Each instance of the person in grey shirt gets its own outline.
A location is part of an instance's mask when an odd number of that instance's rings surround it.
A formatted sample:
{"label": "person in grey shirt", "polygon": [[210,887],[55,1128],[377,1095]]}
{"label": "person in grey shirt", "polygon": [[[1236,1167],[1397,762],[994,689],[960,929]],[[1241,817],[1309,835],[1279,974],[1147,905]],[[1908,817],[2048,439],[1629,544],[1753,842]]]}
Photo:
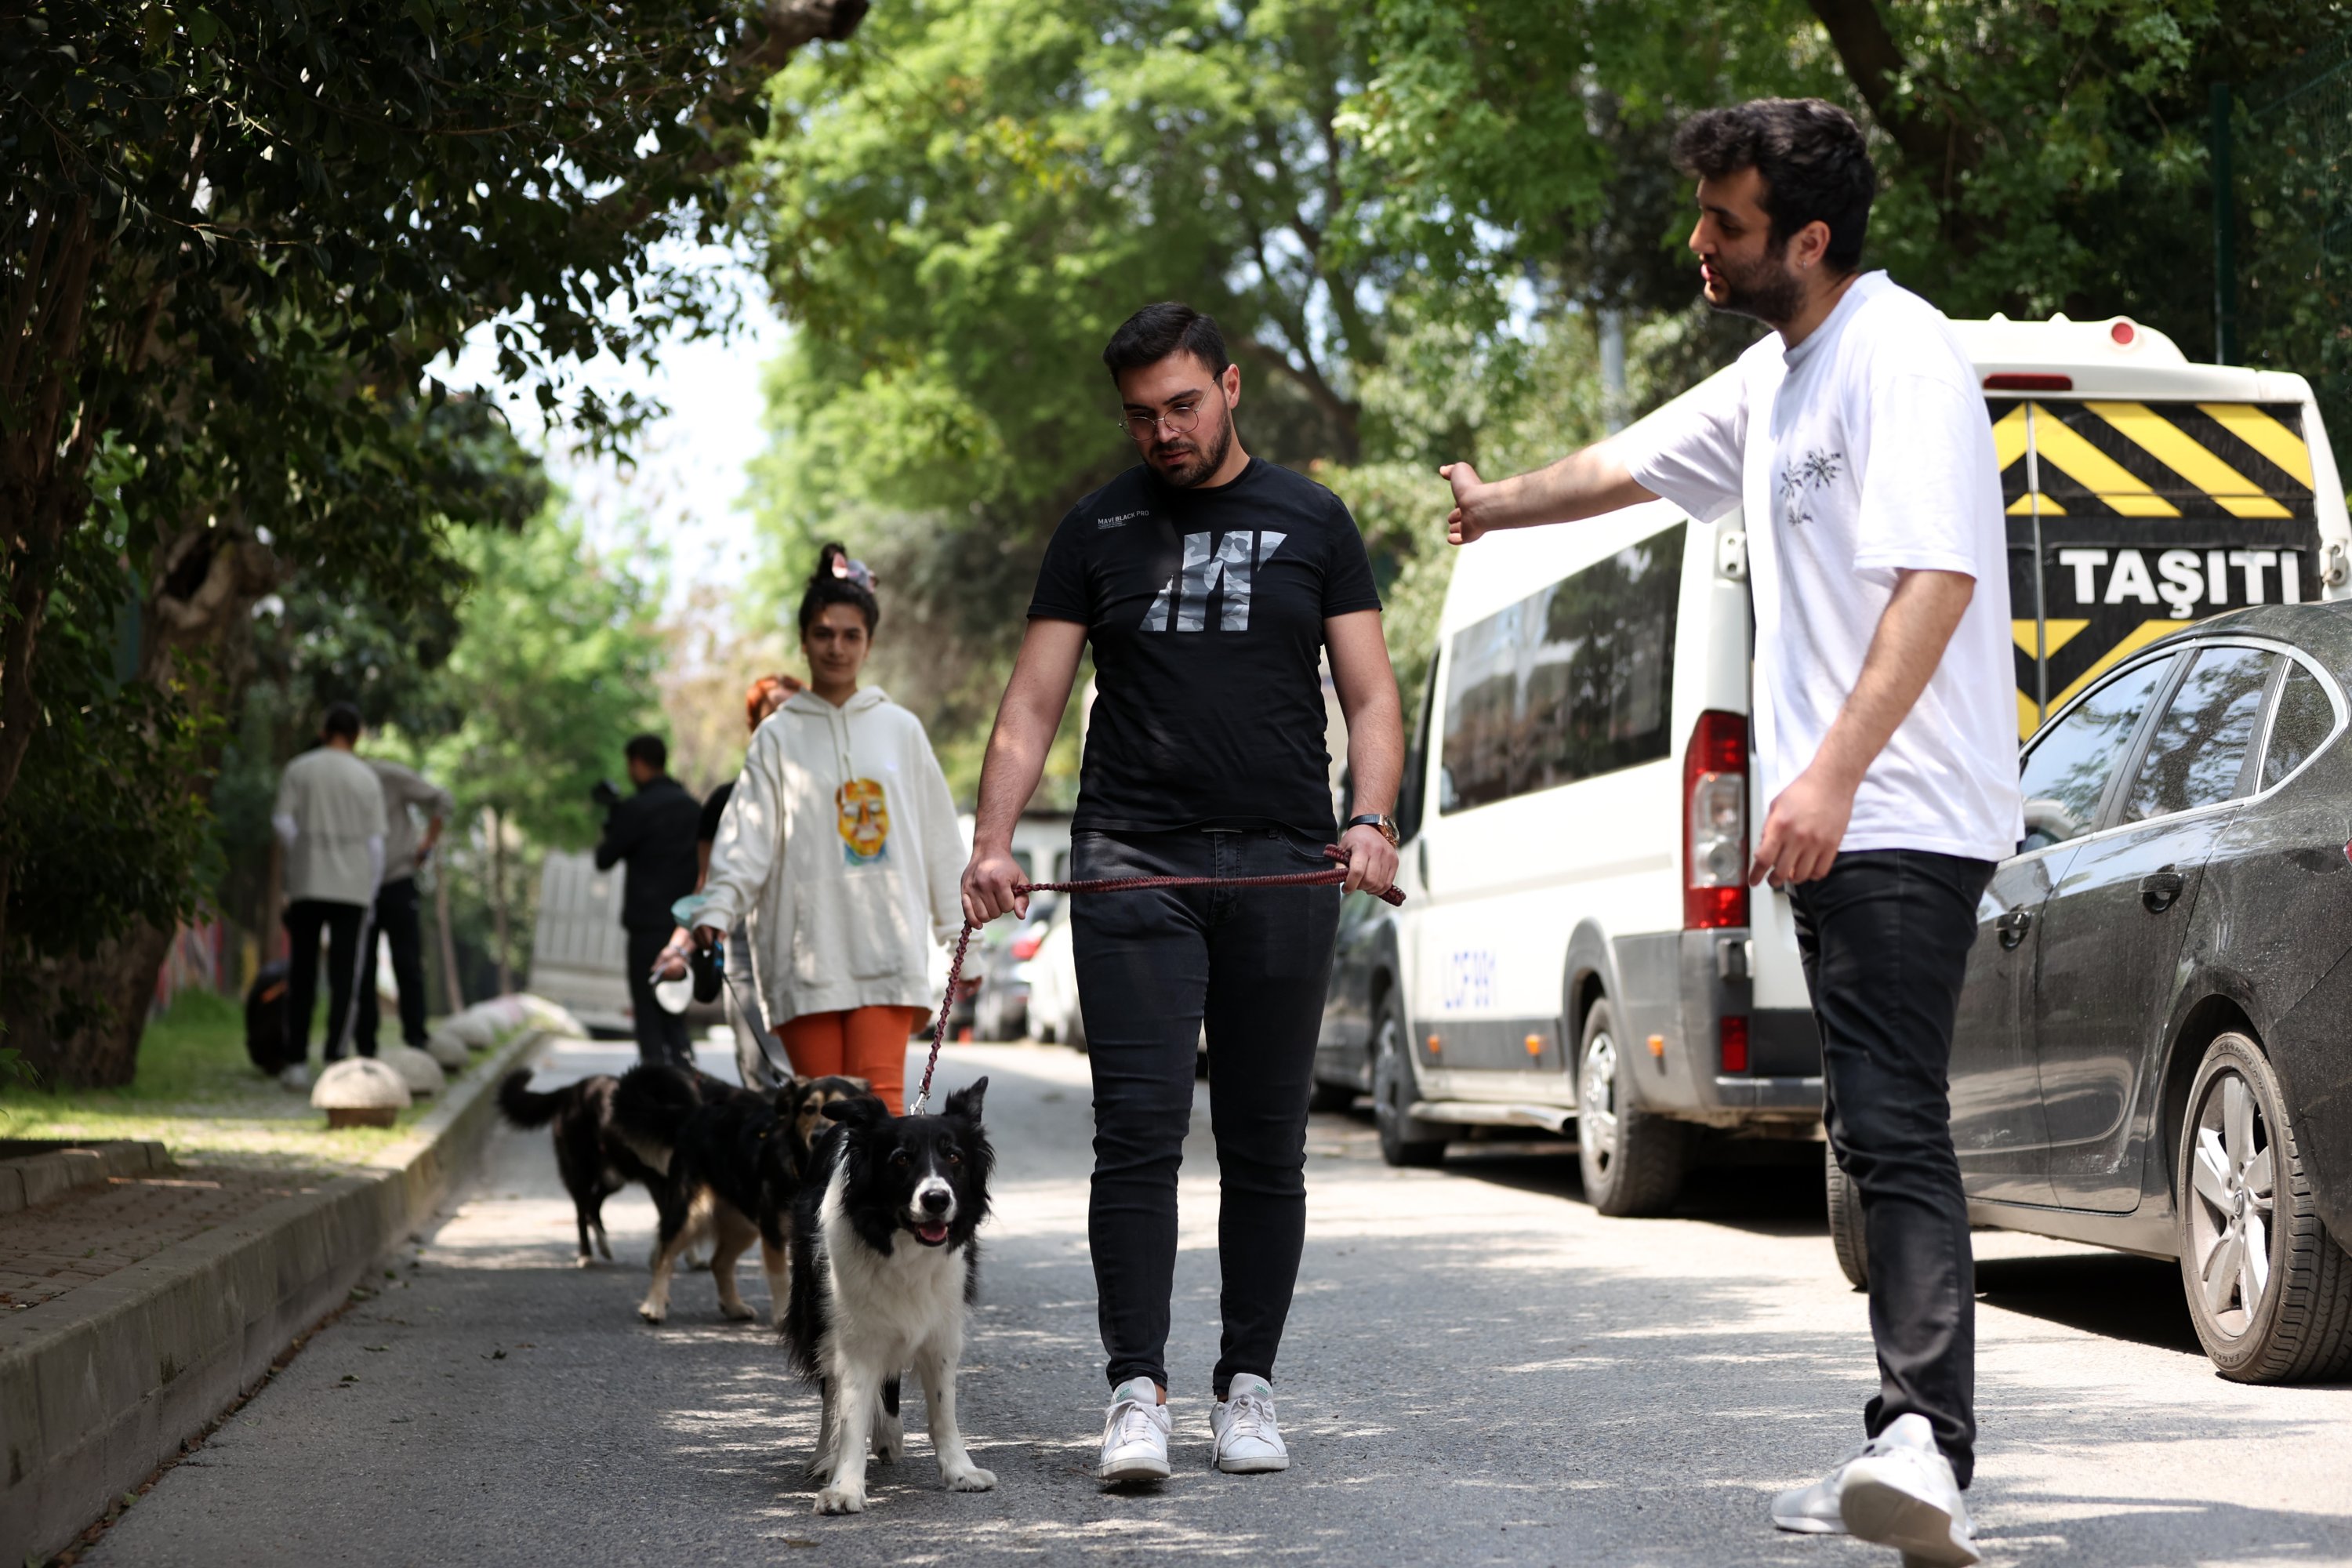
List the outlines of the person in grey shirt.
{"label": "person in grey shirt", "polygon": [[320,746],[292,760],[281,777],[271,818],[285,849],[285,925],[289,940],[287,1059],[281,1079],[290,1090],[308,1088],[309,1028],[316,1001],[320,935],[330,940],[330,1006],[324,1058],[331,1063],[347,1055],[353,1036],[354,997],[369,938],[369,918],[383,872],[387,819],[383,791],[373,772],[352,752],[362,728],[358,710],[346,702],[330,706],[321,725]]}
{"label": "person in grey shirt", "polygon": [[[364,759],[381,784],[387,818],[384,878],[374,902],[374,923],[388,948],[397,993],[402,1037],[408,1046],[422,1047],[426,1038],[426,1001],[416,875],[430,856],[456,804],[453,796],[410,768],[382,758]],[[374,1056],[380,1022],[377,943],[370,942],[363,955],[357,1018],[357,1038],[362,1055]],[[420,838],[415,815],[422,814],[426,825]]]}

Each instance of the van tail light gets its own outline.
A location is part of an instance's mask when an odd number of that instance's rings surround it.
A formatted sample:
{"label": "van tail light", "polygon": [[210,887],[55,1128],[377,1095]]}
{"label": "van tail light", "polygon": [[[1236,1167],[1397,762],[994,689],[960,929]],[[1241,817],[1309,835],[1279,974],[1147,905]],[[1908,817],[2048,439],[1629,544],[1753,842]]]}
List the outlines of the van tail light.
{"label": "van tail light", "polygon": [[1711,710],[1701,714],[1686,751],[1685,766],[1685,929],[1744,928],[1748,922],[1747,801],[1748,725],[1743,715]]}
{"label": "van tail light", "polygon": [[2073,380],[2070,374],[2031,373],[1996,373],[1983,378],[1982,385],[1986,391],[2031,392],[2056,393],[2072,391]]}
{"label": "van tail light", "polygon": [[1746,1073],[1748,1068],[1748,1049],[1749,1018],[1743,1015],[1726,1015],[1719,1019],[1719,1038],[1721,1068],[1724,1073]]}
{"label": "van tail light", "polygon": [[1010,952],[1013,958],[1017,961],[1026,961],[1034,958],[1042,943],[1044,932],[1039,931],[1020,935],[1011,943]]}

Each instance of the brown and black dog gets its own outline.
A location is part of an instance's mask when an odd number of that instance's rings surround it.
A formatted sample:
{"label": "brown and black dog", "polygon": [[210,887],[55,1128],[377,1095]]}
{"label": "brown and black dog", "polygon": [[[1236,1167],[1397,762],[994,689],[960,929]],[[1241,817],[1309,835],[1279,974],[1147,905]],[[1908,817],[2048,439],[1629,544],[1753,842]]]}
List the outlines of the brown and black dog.
{"label": "brown and black dog", "polygon": [[561,1177],[574,1204],[578,1232],[578,1266],[590,1267],[599,1253],[608,1262],[613,1257],[601,1214],[604,1201],[633,1182],[645,1185],[660,1211],[676,1204],[667,1174],[646,1163],[625,1140],[614,1121],[613,1103],[619,1080],[609,1075],[594,1075],[549,1092],[530,1089],[531,1070],[521,1068],[510,1073],[499,1087],[499,1104],[507,1120],[518,1128],[534,1129],[552,1123],[552,1140]]}
{"label": "brown and black dog", "polygon": [[715,1246],[711,1267],[724,1316],[747,1321],[757,1315],[741,1299],[735,1279],[736,1264],[755,1240],[761,1243],[773,1321],[780,1325],[788,1298],[787,1273],[794,1200],[808,1173],[814,1141],[830,1125],[824,1107],[838,1101],[873,1098],[866,1079],[840,1077],[800,1078],[768,1094],[724,1085],[725,1093],[711,1092],[711,1079],[666,1066],[640,1065],[623,1077],[614,1097],[614,1117],[623,1136],[646,1164],[661,1172],[669,1183],[671,1201],[662,1205],[648,1293],[637,1311],[649,1323],[661,1323],[668,1316],[670,1279],[681,1253],[707,1227]]}

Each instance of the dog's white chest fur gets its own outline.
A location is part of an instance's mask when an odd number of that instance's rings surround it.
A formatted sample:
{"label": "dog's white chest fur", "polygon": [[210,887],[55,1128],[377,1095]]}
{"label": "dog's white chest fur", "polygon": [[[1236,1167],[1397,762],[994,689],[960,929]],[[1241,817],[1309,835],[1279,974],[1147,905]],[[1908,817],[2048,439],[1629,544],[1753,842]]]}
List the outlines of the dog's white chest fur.
{"label": "dog's white chest fur", "polygon": [[895,1235],[889,1254],[876,1252],[856,1232],[844,1210],[845,1171],[836,1163],[818,1214],[831,1310],[827,1330],[831,1354],[896,1371],[906,1366],[919,1345],[943,1338],[959,1341],[971,1258],[965,1249],[924,1247],[903,1230]]}

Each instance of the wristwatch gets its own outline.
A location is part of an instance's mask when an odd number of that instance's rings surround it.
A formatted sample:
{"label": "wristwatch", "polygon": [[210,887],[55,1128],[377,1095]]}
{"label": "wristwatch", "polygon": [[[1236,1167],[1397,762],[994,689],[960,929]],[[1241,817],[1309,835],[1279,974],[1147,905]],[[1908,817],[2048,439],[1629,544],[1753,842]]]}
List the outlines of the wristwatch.
{"label": "wristwatch", "polygon": [[1342,832],[1360,826],[1375,827],[1384,837],[1392,847],[1400,847],[1399,831],[1391,819],[1382,814],[1368,813],[1350,817],[1344,826]]}

